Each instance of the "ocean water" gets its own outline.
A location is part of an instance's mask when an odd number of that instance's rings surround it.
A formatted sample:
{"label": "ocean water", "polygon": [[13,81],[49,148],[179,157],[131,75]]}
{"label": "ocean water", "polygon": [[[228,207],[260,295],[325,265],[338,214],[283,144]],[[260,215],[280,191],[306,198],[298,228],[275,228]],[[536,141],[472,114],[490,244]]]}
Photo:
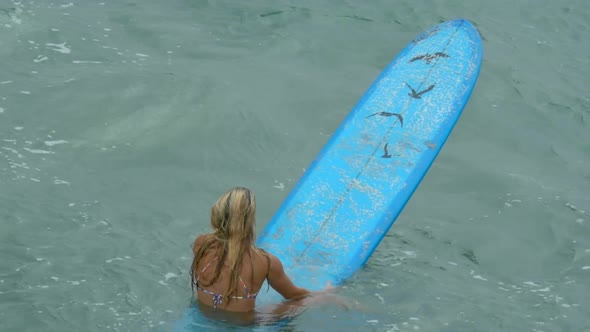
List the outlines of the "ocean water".
{"label": "ocean water", "polygon": [[227,188],[238,185],[253,188],[258,198],[258,230],[262,229],[319,150],[382,69],[416,35],[439,22],[464,16],[477,26],[484,40],[484,59],[479,80],[459,122],[425,179],[366,266],[336,292],[358,303],[352,311],[330,306],[309,309],[284,328],[293,331],[590,331],[590,78],[590,4],[585,0],[493,1],[434,0],[430,1],[289,1],[119,0],[91,1],[0,0],[0,331],[169,331],[190,304],[188,273],[191,257],[190,245],[195,236],[208,230],[209,207]]}

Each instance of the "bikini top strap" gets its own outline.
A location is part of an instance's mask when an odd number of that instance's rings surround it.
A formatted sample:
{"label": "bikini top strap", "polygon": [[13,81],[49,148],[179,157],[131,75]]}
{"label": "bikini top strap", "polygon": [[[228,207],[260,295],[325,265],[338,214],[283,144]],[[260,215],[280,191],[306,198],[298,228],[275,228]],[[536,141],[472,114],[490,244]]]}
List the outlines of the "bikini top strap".
{"label": "bikini top strap", "polygon": [[265,254],[266,255],[264,255],[267,261],[267,271],[266,278],[267,280],[270,273],[270,269],[271,261],[269,254],[270,255],[267,251],[261,248],[258,248],[259,250]]}
{"label": "bikini top strap", "polygon": [[241,276],[240,274],[239,279],[247,295],[248,293],[249,295],[249,291],[242,277]]}
{"label": "bikini top strap", "polygon": [[[215,258],[209,261],[201,271],[200,274],[204,273],[206,269],[210,266],[210,264],[216,260],[217,260],[217,257],[215,257]],[[198,274],[196,280],[198,283],[199,279],[199,275]]]}

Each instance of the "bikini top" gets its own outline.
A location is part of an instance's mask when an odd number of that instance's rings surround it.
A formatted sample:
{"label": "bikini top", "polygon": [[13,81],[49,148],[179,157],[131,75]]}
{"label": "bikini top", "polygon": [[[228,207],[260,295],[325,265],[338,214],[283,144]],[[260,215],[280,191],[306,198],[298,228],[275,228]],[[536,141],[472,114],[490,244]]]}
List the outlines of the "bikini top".
{"label": "bikini top", "polygon": [[[195,282],[195,286],[197,291],[201,291],[207,294],[212,296],[213,300],[212,305],[213,303],[213,309],[217,309],[217,306],[223,304],[223,295],[218,293],[213,292],[205,289],[199,286],[199,278],[198,275]],[[242,296],[230,296],[230,298],[238,300],[251,299],[255,299],[259,292],[254,293],[250,293],[248,289],[241,276],[238,277],[245,291],[246,295]],[[213,261],[214,261],[218,258],[215,258],[208,263],[201,271],[200,274],[203,274]]]}

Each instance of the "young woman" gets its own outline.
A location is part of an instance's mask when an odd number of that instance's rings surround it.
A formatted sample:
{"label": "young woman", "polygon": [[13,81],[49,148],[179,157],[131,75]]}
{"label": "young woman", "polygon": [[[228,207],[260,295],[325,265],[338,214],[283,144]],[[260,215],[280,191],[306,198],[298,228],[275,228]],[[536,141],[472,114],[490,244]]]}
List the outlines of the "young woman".
{"label": "young woman", "polygon": [[253,312],[255,307],[255,301],[264,281],[268,280],[269,285],[273,288],[287,300],[293,300],[302,298],[308,295],[310,291],[296,286],[285,273],[281,262],[277,257],[255,246],[255,224],[256,204],[254,195],[249,189],[238,187],[230,190],[221,196],[211,208],[211,225],[214,232],[197,237],[193,245],[194,258],[192,264],[190,273],[193,291],[197,298],[200,305],[208,306],[207,310],[222,310],[234,312]]}

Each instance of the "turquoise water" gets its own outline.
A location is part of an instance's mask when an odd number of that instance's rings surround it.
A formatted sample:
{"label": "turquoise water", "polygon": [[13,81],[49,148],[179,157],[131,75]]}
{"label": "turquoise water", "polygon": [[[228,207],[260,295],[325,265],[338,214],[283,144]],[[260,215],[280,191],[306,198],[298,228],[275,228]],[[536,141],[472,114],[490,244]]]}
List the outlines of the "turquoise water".
{"label": "turquoise water", "polygon": [[225,189],[239,184],[255,190],[258,200],[258,226],[261,230],[318,151],[381,70],[414,37],[437,22],[463,16],[477,25],[484,39],[484,60],[479,81],[468,106],[433,167],[365,268],[361,270],[337,292],[358,302],[360,308],[350,311],[330,306],[309,310],[288,324],[292,331],[590,331],[590,236],[590,42],[590,5],[583,0],[555,1],[247,1],[16,1],[2,0],[0,9],[0,331],[136,331],[169,330],[189,305],[190,293],[187,271],[191,259],[190,244],[196,235],[207,230],[209,207]]}

